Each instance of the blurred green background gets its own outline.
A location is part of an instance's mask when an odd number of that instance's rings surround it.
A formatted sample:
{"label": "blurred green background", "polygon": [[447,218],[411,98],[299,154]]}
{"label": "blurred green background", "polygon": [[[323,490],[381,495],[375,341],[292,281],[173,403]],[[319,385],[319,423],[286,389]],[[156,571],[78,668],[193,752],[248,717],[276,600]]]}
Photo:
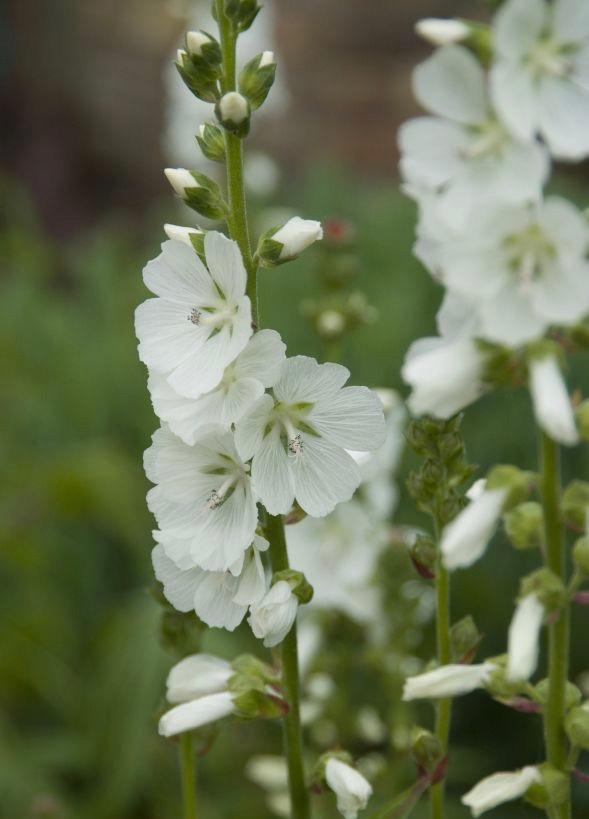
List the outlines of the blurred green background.
{"label": "blurred green background", "polygon": [[[163,221],[187,223],[160,178],[162,164],[174,161],[163,135],[177,120],[162,71],[169,49],[179,40],[184,11],[159,2],[118,4],[8,2],[0,22],[2,43],[1,90],[0,351],[2,389],[0,533],[0,818],[5,819],[172,819],[179,815],[174,745],[157,737],[156,724],[165,675],[173,660],[160,644],[161,611],[149,593],[152,522],[145,506],[146,481],[140,460],[155,424],[133,335],[133,309],[146,295],[139,275],[144,262],[158,253]],[[304,78],[296,74],[295,46],[311,24],[309,3],[270,2],[278,53],[284,47],[290,99],[253,143],[277,160],[281,181],[254,197],[253,218],[262,227],[271,208],[284,207],[310,218],[345,217],[355,228],[362,273],[355,284],[378,309],[378,321],[355,332],[341,352],[355,382],[403,389],[398,370],[411,340],[431,332],[441,294],[410,254],[416,213],[398,191],[394,171],[394,128],[412,110],[407,73],[422,51],[411,35],[411,23],[426,12],[464,12],[466,3],[375,3],[370,15],[350,0],[340,23],[328,32],[331,75],[350,73],[350,27],[361,20],[352,65],[369,64],[353,89],[359,100],[369,99],[376,78],[388,78],[385,115],[372,104],[362,122],[343,121],[338,88],[325,81],[321,91],[308,92],[318,58],[314,51]],[[468,815],[457,799],[481,775],[541,759],[540,722],[475,695],[457,702],[449,792],[455,819]],[[227,726],[199,767],[199,797],[206,819],[268,817],[263,793],[242,774],[252,753],[280,753],[280,728],[270,722]],[[534,566],[534,555],[515,554],[500,538],[474,570],[455,575],[455,618],[471,612],[484,635],[484,655],[502,652],[519,576]],[[470,458],[484,469],[504,459],[534,469],[535,439],[528,398],[522,390],[491,395],[466,413],[465,432]],[[359,704],[372,703],[387,722],[403,718],[378,663],[352,623],[338,616],[327,621],[337,689],[335,713],[352,713]],[[298,262],[261,275],[262,322],[281,331],[291,353],[323,354],[321,342],[300,314],[300,303],[319,289],[312,251]],[[411,779],[411,766],[384,741],[378,748],[390,765],[377,779],[375,805]],[[211,631],[203,636],[203,648],[228,657],[255,646],[244,625],[233,635]],[[575,612],[574,678],[582,684],[589,670],[586,614]],[[396,523],[423,524],[402,487],[413,461],[406,455],[399,480],[402,492]],[[566,454],[566,473],[587,479],[587,448]],[[572,367],[570,385],[588,392],[587,359],[580,357]],[[586,183],[569,175],[558,184],[585,203]],[[532,808],[519,805],[500,810],[503,819],[538,815]],[[61,41],[82,63],[63,62],[53,46]],[[589,809],[589,787],[578,792],[579,818]],[[89,37],[89,21],[103,21],[98,47]],[[318,11],[329,20],[339,5],[322,0]],[[334,816],[328,798],[319,799],[319,816]],[[308,138],[304,115],[288,118],[292,109],[305,112],[315,130]],[[114,99],[92,98],[105,81]],[[427,659],[432,647],[428,629],[419,653]],[[115,63],[118,73],[105,79],[101,67]],[[45,72],[39,55],[52,53]],[[432,717],[426,706],[418,715],[426,722]],[[382,35],[382,16],[392,28]],[[280,140],[287,119],[290,137]],[[121,45],[125,33],[134,47]]]}

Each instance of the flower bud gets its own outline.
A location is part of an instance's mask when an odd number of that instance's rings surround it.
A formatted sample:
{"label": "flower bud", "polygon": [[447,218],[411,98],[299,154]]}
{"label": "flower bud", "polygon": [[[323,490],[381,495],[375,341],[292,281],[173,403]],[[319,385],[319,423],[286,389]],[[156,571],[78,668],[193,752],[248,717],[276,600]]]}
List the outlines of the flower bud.
{"label": "flower bud", "polygon": [[179,197],[183,199],[190,207],[204,216],[211,219],[220,219],[226,216],[230,210],[222,197],[219,185],[204,174],[197,171],[191,171],[181,168],[167,168],[164,172],[168,180]]}
{"label": "flower bud", "polygon": [[240,33],[250,28],[261,8],[256,0],[225,0],[224,9],[226,16],[230,18]]}
{"label": "flower bud", "polygon": [[325,767],[325,779],[326,783],[336,796],[338,811],[347,819],[356,819],[358,812],[365,808],[372,793],[372,788],[369,782],[354,768],[333,756],[327,760]]}
{"label": "flower bud", "polygon": [[579,433],[582,440],[589,441],[589,399],[582,402],[577,408],[575,412],[576,425]]}
{"label": "flower bud", "polygon": [[579,439],[570,398],[557,359],[555,355],[543,355],[539,357],[533,356],[529,364],[530,378],[530,389],[532,397],[535,416],[539,425],[550,438],[562,444],[571,446],[577,444]]}
{"label": "flower bud", "polygon": [[520,550],[540,548],[543,542],[544,530],[544,523],[543,510],[540,503],[529,501],[518,505],[504,515],[504,522],[506,533],[512,544],[515,548]]}
{"label": "flower bud", "polygon": [[504,505],[504,511],[509,510],[526,499],[532,487],[534,479],[534,474],[511,465],[499,465],[492,468],[488,474],[485,488],[486,490],[501,489],[505,490],[507,494]]}
{"label": "flower bud", "polygon": [[585,577],[589,577],[589,536],[585,536],[578,539],[575,544],[573,550],[573,560],[578,571],[582,573]]}
{"label": "flower bud", "polygon": [[273,52],[269,51],[265,51],[255,57],[244,66],[240,74],[239,81],[239,90],[249,101],[252,110],[255,110],[261,106],[265,100],[275,80],[276,65]]}
{"label": "flower bud", "polygon": [[576,531],[584,531],[586,527],[589,507],[589,483],[578,480],[573,480],[564,490],[561,501],[561,508],[564,521],[567,526]]}
{"label": "flower bud", "polygon": [[298,571],[290,569],[286,569],[274,574],[273,581],[275,583],[282,581],[286,581],[289,585],[292,592],[298,599],[301,604],[305,604],[310,602],[313,596],[313,587],[308,582],[304,574]]}
{"label": "flower bud", "polygon": [[205,61],[211,63],[221,63],[222,57],[220,47],[214,38],[203,31],[189,31],[186,35],[186,48],[188,53],[191,58],[201,58]]}
{"label": "flower bud", "polygon": [[222,57],[219,44],[209,35],[201,31],[195,31],[187,33],[186,44],[186,49],[179,49],[177,53],[176,67],[184,82],[194,95],[208,102],[215,102],[219,95],[219,89],[218,82],[220,77]]}
{"label": "flower bud", "polygon": [[475,622],[471,615],[467,615],[460,620],[453,624],[450,630],[451,654],[454,661],[460,663],[467,663],[471,662],[482,639]]}
{"label": "flower bud", "polygon": [[571,744],[583,750],[589,750],[589,701],[587,701],[581,706],[574,707],[568,714],[565,720],[565,729]]}
{"label": "flower bud", "polygon": [[505,802],[514,800],[524,796],[531,786],[541,781],[540,769],[536,766],[527,766],[517,771],[496,773],[482,780],[466,794],[462,798],[462,803],[471,809],[473,816],[478,817],[483,813]]}
{"label": "flower bud", "polygon": [[526,681],[532,675],[537,666],[539,649],[539,635],[544,619],[546,611],[537,594],[531,593],[523,597],[518,603],[509,628],[508,639],[508,654],[507,677],[510,682]]}
{"label": "flower bud", "polygon": [[457,19],[429,18],[425,18],[418,21],[415,26],[416,33],[423,39],[429,43],[436,46],[442,46],[461,42],[469,37],[470,30],[467,24]]}
{"label": "flower bud", "polygon": [[198,133],[196,137],[197,142],[204,156],[211,161],[220,162],[224,162],[225,158],[225,141],[223,131],[214,123],[208,122],[201,125]]}
{"label": "flower bud", "polygon": [[544,809],[557,806],[562,804],[566,801],[569,791],[569,776],[552,765],[548,763],[544,763],[539,767],[540,775],[540,780],[533,783],[525,793],[525,800],[539,809]]}
{"label": "flower bud", "polygon": [[543,567],[533,572],[521,580],[521,597],[525,596],[535,594],[538,598],[546,610],[550,612],[559,610],[566,603],[567,597],[567,592],[562,581],[556,574],[546,567]]}
{"label": "flower bud", "polygon": [[411,744],[411,755],[418,767],[428,771],[432,769],[442,758],[444,754],[442,746],[438,738],[429,731],[419,726],[415,726],[412,731]]}
{"label": "flower bud", "polygon": [[426,536],[418,535],[410,549],[410,554],[411,560],[418,574],[425,579],[431,580],[435,578],[437,562],[437,549],[432,539]]}
{"label": "flower bud", "polygon": [[250,107],[247,99],[241,93],[234,91],[230,91],[222,96],[215,107],[215,111],[217,118],[223,127],[240,138],[245,137],[249,131],[250,125]]}
{"label": "flower bud", "polygon": [[282,580],[274,584],[259,603],[251,607],[248,620],[255,636],[263,640],[263,644],[267,647],[272,647],[282,642],[290,630],[295,620],[298,607],[298,599],[292,591],[289,582]]}
{"label": "flower bud", "polygon": [[195,249],[200,255],[204,255],[204,240],[205,232],[199,229],[169,224],[164,224],[164,231],[170,240],[182,242]]}
{"label": "flower bud", "polygon": [[[577,686],[571,682],[567,681],[565,689],[565,708],[567,711],[580,704],[582,697],[581,692]],[[534,686],[533,693],[534,700],[539,703],[543,707],[547,705],[549,694],[549,681],[546,677]]]}
{"label": "flower bud", "polygon": [[344,315],[336,310],[330,309],[319,313],[316,322],[317,331],[323,338],[332,339],[341,336],[346,328],[346,320]]}
{"label": "flower bud", "polygon": [[230,663],[220,658],[205,654],[196,654],[186,657],[174,666],[169,673],[166,683],[166,699],[173,704],[184,702],[226,690],[228,682],[233,673]]}
{"label": "flower bud", "polygon": [[306,220],[299,217],[293,217],[286,224],[279,228],[269,230],[260,237],[257,253],[262,264],[267,267],[272,267],[291,260],[295,258],[316,241],[322,239],[323,233],[320,222],[312,220]]}
{"label": "flower bud", "polygon": [[485,488],[482,494],[474,500],[464,509],[443,530],[440,548],[442,552],[444,565],[451,570],[471,565],[483,555],[495,531],[508,496],[508,489],[504,487],[498,487],[491,489]]}
{"label": "flower bud", "polygon": [[433,699],[459,696],[486,686],[496,666],[490,662],[486,662],[476,665],[451,664],[442,666],[419,675],[406,678],[403,694],[403,701],[409,701],[416,699]]}

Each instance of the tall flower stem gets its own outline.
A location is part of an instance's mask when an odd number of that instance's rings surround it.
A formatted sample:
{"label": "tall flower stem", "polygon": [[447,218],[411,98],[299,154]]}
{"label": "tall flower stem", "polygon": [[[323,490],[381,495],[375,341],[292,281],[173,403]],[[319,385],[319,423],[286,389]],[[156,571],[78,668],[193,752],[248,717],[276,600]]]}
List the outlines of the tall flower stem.
{"label": "tall flower stem", "polygon": [[[300,719],[299,670],[298,665],[297,628],[295,622],[281,645],[281,652],[283,684],[290,710],[284,719],[284,738],[289,778],[289,787],[292,819],[310,819],[310,805],[309,794],[306,786],[302,750],[302,737]],[[268,516],[266,534],[270,543],[270,553],[273,571],[278,572],[289,568],[284,526],[282,516]]]}
{"label": "tall flower stem", "polygon": [[[558,619],[549,625],[548,679],[549,683],[548,698],[544,720],[544,730],[547,760],[558,769],[566,770],[568,754],[568,744],[564,729],[566,686],[569,670],[569,649],[570,613],[568,603],[560,613]],[[544,433],[541,433],[540,446],[541,474],[541,490],[544,512],[546,553],[545,558],[547,567],[566,584],[567,566],[563,531],[560,514],[560,495],[561,491],[560,456],[558,445]],[[557,808],[558,819],[570,819],[571,813],[570,794],[568,800]]]}
{"label": "tall flower stem", "polygon": [[[440,666],[448,664],[451,660],[451,653],[450,630],[451,625],[450,612],[450,578],[449,573],[442,563],[441,554],[439,548],[436,569],[436,635],[437,661]],[[450,729],[452,701],[449,697],[437,701],[435,732],[445,755],[447,755]],[[442,819],[444,811],[445,784],[443,780],[431,787],[430,799],[431,803],[431,819]],[[440,522],[435,520],[436,538],[439,545],[441,533]]]}
{"label": "tall flower stem", "polygon": [[[242,139],[225,130],[226,165],[230,214],[228,218],[228,224],[231,237],[239,244],[248,276],[247,283],[247,291],[252,307],[252,317],[254,325],[258,326],[257,275],[257,268],[252,255],[248,223],[243,168],[243,150]],[[222,93],[236,91],[236,46],[237,36],[231,21],[225,14],[223,0],[215,0],[220,36],[223,65],[223,74],[221,80]]]}
{"label": "tall flower stem", "polygon": [[183,801],[183,813],[184,819],[197,819],[196,806],[195,762],[193,743],[192,737],[190,733],[185,733],[180,736],[179,750],[180,756],[180,766]]}

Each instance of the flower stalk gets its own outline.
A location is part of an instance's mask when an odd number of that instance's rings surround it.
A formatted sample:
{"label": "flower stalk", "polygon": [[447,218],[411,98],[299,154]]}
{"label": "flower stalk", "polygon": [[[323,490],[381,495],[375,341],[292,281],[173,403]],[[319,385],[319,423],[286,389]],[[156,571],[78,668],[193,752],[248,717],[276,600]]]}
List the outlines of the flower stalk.
{"label": "flower stalk", "polygon": [[[451,662],[450,578],[449,571],[443,566],[441,550],[438,549],[438,554],[436,574],[436,636],[437,658],[439,666],[445,666]],[[447,757],[450,729],[452,702],[452,698],[445,698],[438,701],[436,705],[436,713],[435,734],[440,743],[443,755]],[[430,799],[432,819],[442,819],[444,812],[444,801],[445,779],[442,780],[432,786]],[[436,536],[439,543],[440,527],[439,523],[436,519]]]}
{"label": "flower stalk", "polygon": [[[568,678],[569,660],[569,631],[570,609],[568,601],[563,607],[557,619],[549,625],[549,647],[548,670],[549,690],[544,722],[545,743],[548,762],[560,770],[565,770],[567,765],[568,745],[564,727],[566,708],[566,686]],[[560,497],[561,487],[559,446],[547,435],[541,432],[541,488],[544,511],[546,550],[545,558],[547,567],[566,584],[566,555],[560,513]],[[558,819],[570,819],[571,813],[570,792],[567,799],[556,810]]]}
{"label": "flower stalk", "polygon": [[192,735],[189,731],[181,735],[179,741],[180,768],[181,776],[184,819],[197,819],[196,804],[195,759]]}

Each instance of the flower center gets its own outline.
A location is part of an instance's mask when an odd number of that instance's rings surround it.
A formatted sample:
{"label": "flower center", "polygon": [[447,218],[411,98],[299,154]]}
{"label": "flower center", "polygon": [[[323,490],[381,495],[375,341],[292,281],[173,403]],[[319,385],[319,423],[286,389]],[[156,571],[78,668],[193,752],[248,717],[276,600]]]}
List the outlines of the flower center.
{"label": "flower center", "polygon": [[207,509],[214,510],[220,507],[228,497],[237,481],[237,476],[229,476],[221,485],[218,489],[213,489],[208,498],[206,503]]}
{"label": "flower center", "polygon": [[473,138],[470,144],[463,148],[461,152],[464,158],[469,159],[473,159],[485,157],[491,155],[500,155],[505,147],[508,140],[507,134],[504,128],[498,121],[491,120],[486,123],[473,129]]}
{"label": "flower center", "polygon": [[524,288],[528,286],[534,281],[541,277],[545,269],[553,260],[555,256],[555,248],[547,235],[538,224],[532,224],[520,233],[508,237],[505,243],[508,254],[510,266]]}
{"label": "flower center", "polygon": [[236,312],[236,307],[226,307],[219,309],[211,308],[209,312],[194,306],[186,319],[196,326],[204,326],[216,329],[232,322]]}
{"label": "flower center", "polygon": [[289,452],[293,455],[299,455],[303,449],[303,443],[301,435],[294,426],[291,420],[286,416],[282,421],[283,426],[287,435],[288,447]]}
{"label": "flower center", "polygon": [[564,77],[568,75],[572,69],[572,64],[570,59],[565,52],[563,45],[549,39],[544,39],[538,41],[528,56],[528,63],[535,75],[537,79],[543,76],[556,77]]}

